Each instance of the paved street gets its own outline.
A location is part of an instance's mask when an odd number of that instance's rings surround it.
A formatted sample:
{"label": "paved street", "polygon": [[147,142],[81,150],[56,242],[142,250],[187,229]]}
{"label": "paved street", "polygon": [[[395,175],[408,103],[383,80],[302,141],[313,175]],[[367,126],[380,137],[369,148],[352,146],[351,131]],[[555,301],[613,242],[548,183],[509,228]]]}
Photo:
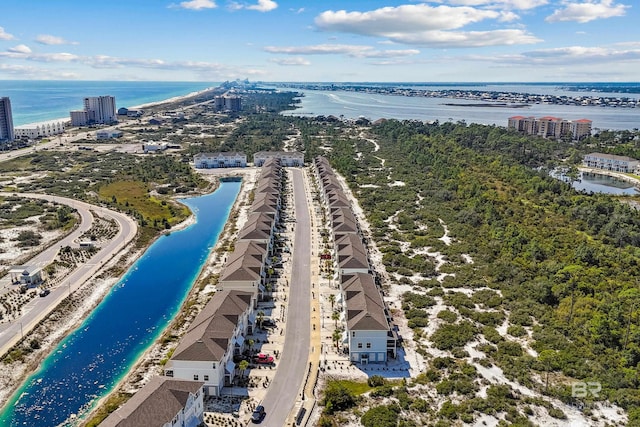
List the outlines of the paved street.
{"label": "paved street", "polygon": [[[86,263],[80,266],[65,278],[62,285],[51,290],[51,294],[43,298],[37,297],[23,308],[19,317],[10,323],[0,323],[0,354],[3,354],[50,312],[70,293],[75,291],[100,269],[103,264],[124,247],[134,238],[137,232],[137,224],[132,219],[125,215],[108,209],[63,197],[38,194],[18,193],[19,196],[43,199],[68,205],[78,210],[81,217],[81,223],[77,229],[59,242],[53,245],[30,260],[27,264],[42,266],[49,264],[55,257],[60,247],[69,245],[91,227],[93,220],[92,210],[102,217],[116,220],[120,231],[111,241],[107,243]],[[4,286],[8,282],[10,278],[5,278],[2,283]],[[3,286],[3,291],[7,290]]]}
{"label": "paved street", "polygon": [[290,284],[284,348],[278,364],[278,369],[262,403],[265,407],[267,414],[262,424],[266,426],[284,426],[289,415],[300,393],[302,384],[308,368],[308,360],[310,344],[310,323],[311,273],[310,269],[311,251],[311,226],[308,206],[304,183],[303,172],[299,169],[291,169],[294,197],[295,216],[296,220]]}

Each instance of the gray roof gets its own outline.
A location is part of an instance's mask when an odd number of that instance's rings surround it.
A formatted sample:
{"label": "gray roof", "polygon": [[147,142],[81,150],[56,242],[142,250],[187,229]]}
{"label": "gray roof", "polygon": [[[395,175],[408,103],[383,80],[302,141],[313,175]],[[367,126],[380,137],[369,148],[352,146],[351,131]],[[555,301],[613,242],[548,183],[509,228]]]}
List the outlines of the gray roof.
{"label": "gray roof", "polygon": [[342,285],[342,290],[345,297],[347,329],[352,330],[389,330],[389,325],[385,311],[385,307],[384,302],[371,274],[361,273],[357,273],[350,277]]}
{"label": "gray roof", "polygon": [[335,242],[335,246],[337,253],[338,266],[341,268],[369,268],[368,256],[366,248],[357,234],[349,233]]}
{"label": "gray roof", "polygon": [[183,410],[190,396],[202,391],[203,382],[179,380],[172,379],[167,377],[155,376],[149,382],[121,407],[109,415],[99,426],[104,427],[158,427],[171,422],[178,413]]}
{"label": "gray roof", "polygon": [[252,293],[243,291],[231,290],[225,290],[216,293],[192,323],[187,331],[180,341],[170,360],[213,361],[218,361],[222,360],[229,346],[229,341],[233,338],[240,316],[251,307]]}

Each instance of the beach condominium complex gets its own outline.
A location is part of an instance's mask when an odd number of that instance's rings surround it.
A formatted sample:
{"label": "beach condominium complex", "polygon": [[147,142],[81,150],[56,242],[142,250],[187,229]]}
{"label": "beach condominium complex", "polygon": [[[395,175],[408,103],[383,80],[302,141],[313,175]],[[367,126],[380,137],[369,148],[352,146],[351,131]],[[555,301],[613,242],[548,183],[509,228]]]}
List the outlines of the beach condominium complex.
{"label": "beach condominium complex", "polygon": [[554,138],[559,139],[567,136],[571,136],[572,140],[580,140],[591,134],[592,125],[592,121],[587,119],[583,119],[571,121],[560,118],[548,116],[537,118],[533,117],[513,116],[508,119],[508,128],[516,130],[528,135],[537,135],[546,138]]}
{"label": "beach condominium complex", "polygon": [[0,97],[0,141],[8,142],[13,141],[15,137],[10,99],[7,97]]}
{"label": "beach condominium complex", "polygon": [[107,124],[116,123],[117,121],[115,98],[111,96],[100,96],[96,97],[88,97],[84,98],[84,110],[74,111],[70,112],[72,126],[83,126],[91,124]]}

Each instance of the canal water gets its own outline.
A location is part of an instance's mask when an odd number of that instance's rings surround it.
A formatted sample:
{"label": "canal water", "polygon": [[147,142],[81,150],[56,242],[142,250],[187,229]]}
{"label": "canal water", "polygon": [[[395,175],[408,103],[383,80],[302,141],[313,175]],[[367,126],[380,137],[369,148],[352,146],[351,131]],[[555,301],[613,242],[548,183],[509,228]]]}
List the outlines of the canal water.
{"label": "canal water", "polygon": [[591,193],[602,193],[618,195],[640,195],[640,192],[632,183],[609,176],[605,175],[586,172],[580,172],[577,180],[571,180],[559,170],[555,170],[551,172],[551,176],[564,181],[570,183],[575,190]]}
{"label": "canal water", "polygon": [[223,182],[213,194],[184,200],[196,217],[197,222],[185,229],[173,232],[158,239],[128,271],[81,326],[60,343],[8,402],[0,415],[0,426],[49,427],[63,425],[74,425],[72,418],[80,418],[121,380],[142,354],[159,336],[176,314],[198,276],[227,221],[231,209],[240,189],[241,182]]}

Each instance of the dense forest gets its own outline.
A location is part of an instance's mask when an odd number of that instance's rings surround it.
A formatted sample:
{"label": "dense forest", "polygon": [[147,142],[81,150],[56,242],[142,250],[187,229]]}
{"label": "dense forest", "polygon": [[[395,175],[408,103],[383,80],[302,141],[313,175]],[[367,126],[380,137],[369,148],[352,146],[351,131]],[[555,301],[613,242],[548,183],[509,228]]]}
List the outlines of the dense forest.
{"label": "dense forest", "polygon": [[[330,156],[333,164],[347,180],[367,214],[388,270],[397,273],[398,283],[415,283],[407,279],[417,273],[425,277],[415,286],[423,292],[405,294],[404,312],[417,333],[427,323],[424,308],[435,304],[433,298],[440,298],[450,310],[438,317],[447,321],[429,338],[435,348],[451,351],[454,358],[469,356],[462,348],[471,341],[480,342],[476,349],[487,355],[485,361],[500,367],[511,380],[586,409],[592,400],[607,400],[628,410],[631,425],[640,425],[640,312],[640,262],[640,214],[626,203],[607,195],[577,193],[570,185],[549,177],[549,169],[593,149],[631,152],[638,138],[619,141],[612,134],[605,145],[597,136],[579,145],[522,136],[494,126],[387,120],[366,129],[381,147],[376,153],[368,140],[346,138],[334,142]],[[473,395],[477,389],[457,376],[441,375],[432,359],[432,379],[443,395]],[[410,249],[429,247],[446,254],[448,276],[442,282],[436,281],[432,264],[401,248],[401,242],[410,242]],[[576,380],[601,383],[602,389],[596,396],[572,397],[571,382]],[[477,405],[474,397],[457,404],[456,414],[473,413]],[[439,240],[444,222],[456,244],[446,246]],[[477,289],[471,295],[448,291],[449,287]],[[506,337],[496,331],[507,319],[509,327]],[[465,253],[473,259],[473,265],[460,260]],[[390,227],[390,218],[396,218],[396,226]],[[533,350],[524,351],[523,342]],[[398,181],[404,185],[387,185]]]}

